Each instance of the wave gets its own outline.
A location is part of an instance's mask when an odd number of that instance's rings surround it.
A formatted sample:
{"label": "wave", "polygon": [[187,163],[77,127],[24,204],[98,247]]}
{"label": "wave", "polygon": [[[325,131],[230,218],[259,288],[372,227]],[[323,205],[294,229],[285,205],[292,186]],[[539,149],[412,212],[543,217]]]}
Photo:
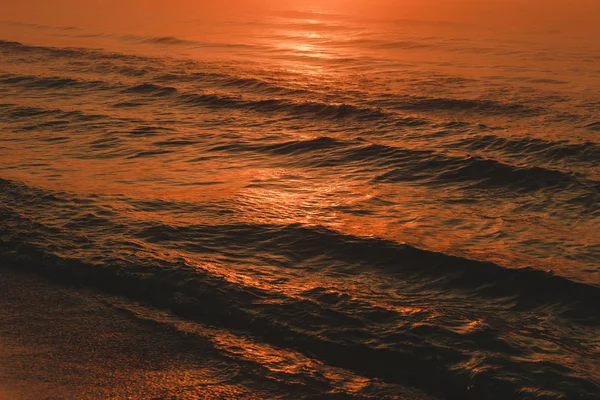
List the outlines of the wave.
{"label": "wave", "polygon": [[596,122],[593,122],[586,125],[585,127],[590,130],[595,131],[600,131],[600,121]]}
{"label": "wave", "polygon": [[297,140],[261,146],[263,150],[277,154],[282,154],[286,155],[302,153],[315,150],[322,150],[338,148],[347,146],[347,142],[341,140],[328,137],[318,137],[310,140]]}
{"label": "wave", "polygon": [[154,77],[153,81],[159,83],[176,84],[187,83],[208,85],[215,88],[234,89],[248,91],[254,94],[276,95],[295,96],[316,94],[308,90],[290,87],[277,83],[254,77],[240,76],[233,74],[210,72],[196,72],[187,73],[176,73],[160,74]]}
{"label": "wave", "polygon": [[45,77],[21,75],[5,74],[0,77],[0,84],[5,85],[16,85],[25,89],[50,90],[69,88],[90,89],[99,89],[107,86],[101,81],[88,81],[62,77]]}
{"label": "wave", "polygon": [[325,119],[345,119],[352,118],[363,121],[367,120],[382,119],[390,116],[379,109],[346,104],[333,104],[316,101],[298,101],[284,98],[262,99],[254,100],[238,96],[209,92],[205,93],[183,92],[174,87],[163,86],[148,82],[130,86],[121,86],[100,81],[87,81],[70,78],[23,76],[8,74],[0,77],[0,85],[17,85],[23,88],[50,90],[75,88],[87,90],[91,88],[118,89],[121,94],[142,96],[149,95],[162,99],[173,98],[181,105],[192,106],[214,107],[239,110],[247,110],[265,113],[280,113],[291,114],[300,118],[311,117],[317,117]]}
{"label": "wave", "polygon": [[[244,77],[215,71],[219,69],[214,65],[215,72],[166,73],[160,69],[162,60],[126,54],[112,53],[89,49],[59,48],[28,46],[13,42],[0,42],[0,49],[22,52],[37,53],[59,58],[86,59],[85,65],[79,67],[86,71],[118,73],[130,77],[148,76],[150,71],[156,72],[155,82],[148,81],[142,84],[153,84],[161,82],[207,84],[224,89],[231,88],[248,91],[254,94],[277,95],[292,97],[304,96],[319,99],[323,94],[300,88],[288,87],[254,77]],[[512,117],[517,116],[526,118],[540,115],[549,112],[540,104],[513,103],[486,99],[470,99],[397,95],[378,95],[376,100],[367,102],[361,105],[351,104],[363,108],[372,108],[388,114],[395,114],[399,111],[406,111],[426,113],[447,112],[458,113],[475,112],[485,115],[504,115]],[[138,40],[171,41],[177,38],[146,38],[142,37]],[[361,93],[367,97],[372,97],[372,94]],[[159,67],[150,67],[157,63]],[[135,67],[144,64],[144,68]]]}
{"label": "wave", "polygon": [[[597,356],[599,287],[593,224],[600,211],[600,183],[597,168],[600,151],[593,135],[597,125],[592,92],[576,85],[556,86],[558,81],[534,81],[531,65],[479,65],[476,79],[463,74],[455,58],[427,63],[401,59],[373,46],[412,48],[439,46],[471,52],[476,47],[464,40],[442,42],[433,37],[387,43],[366,41],[363,30],[345,40],[314,39],[334,53],[355,45],[368,51],[358,58],[309,61],[323,68],[309,79],[290,65],[310,55],[298,49],[264,50],[257,42],[232,58],[224,49],[242,45],[188,41],[183,38],[75,32],[68,38],[87,37],[112,47],[134,49],[130,53],[78,48],[55,48],[0,41],[0,58],[9,61],[0,75],[0,90],[7,100],[0,104],[0,124],[7,123],[2,144],[6,177],[22,176],[48,187],[70,187],[71,193],[0,179],[0,266],[44,274],[63,283],[82,284],[172,311],[182,317],[307,355],[316,360],[380,382],[416,385],[442,398],[594,398],[600,379],[593,363]],[[194,57],[206,49],[209,61],[133,55],[137,51],[164,54],[195,46]],[[370,227],[389,238],[415,236],[407,240],[428,245],[428,249],[368,236]],[[566,142],[552,139],[568,128],[576,129]],[[525,54],[516,51],[510,56],[518,63]],[[553,75],[568,82],[566,69]],[[289,221],[310,221],[310,225],[285,223]]]}
{"label": "wave", "polygon": [[[82,29],[75,26],[66,26],[46,25],[42,24],[28,23],[16,21],[0,21],[0,23],[5,24],[16,26],[30,27],[31,28],[48,30],[69,31],[77,31]],[[7,43],[17,43],[15,42],[4,42]],[[5,41],[0,41],[1,43]]]}
{"label": "wave", "polygon": [[4,104],[0,104],[0,116],[6,120],[10,120],[21,119],[28,120],[33,117],[56,117],[76,122],[88,122],[101,119],[108,118],[108,115],[86,113],[78,110],[74,111],[66,111],[59,109],[55,109],[38,107],[22,106],[10,103],[6,103]]}
{"label": "wave", "polygon": [[[352,118],[363,121],[388,120],[405,126],[406,118],[398,114],[397,110],[445,111],[454,110],[503,113],[520,110],[519,106],[454,99],[406,99],[402,105],[397,101],[390,109],[390,102],[378,102],[368,106],[345,103],[327,103],[312,99],[299,100],[283,97],[279,98],[251,99],[241,96],[234,96],[222,93],[212,92],[198,93],[183,91],[171,86],[163,86],[149,81],[132,86],[120,88],[120,94],[151,95],[161,98],[174,97],[179,104],[256,111],[254,112],[291,114],[301,118],[314,116],[325,119],[343,119]],[[74,88],[81,89],[117,89],[118,85],[110,84],[100,81],[87,81],[69,78],[24,76],[7,75],[0,77],[0,85],[17,85],[24,88],[49,90]],[[258,82],[230,78],[218,82],[224,87],[235,85],[239,89],[256,85],[262,87],[264,92],[271,95],[281,93],[294,95],[294,91],[284,88],[277,88]],[[419,118],[409,118],[410,126],[428,123]],[[522,111],[528,115],[532,115],[523,107]]]}
{"label": "wave", "polygon": [[[418,98],[407,98],[403,103],[395,102],[391,108],[391,102],[377,102],[367,106],[343,103],[339,104],[324,103],[320,101],[310,100],[301,101],[284,98],[270,98],[262,100],[250,100],[243,97],[234,97],[222,94],[212,93],[181,93],[180,102],[191,105],[202,105],[217,106],[225,108],[243,108],[260,112],[284,112],[300,116],[308,114],[331,119],[346,118],[356,118],[362,120],[378,120],[387,118],[393,120],[402,117],[394,111],[400,109],[405,110],[438,111],[474,111],[494,113],[520,113],[533,116],[533,110],[517,104],[504,104],[488,101],[452,99]],[[276,89],[270,88],[272,92],[287,91],[280,88]],[[248,81],[242,81],[242,86],[248,84],[253,85],[259,83],[248,83]],[[424,123],[422,119],[415,119],[420,124]],[[225,82],[226,85],[237,81],[236,80]]]}
{"label": "wave", "polygon": [[[499,188],[511,191],[522,192],[529,192],[552,188],[575,189],[593,193],[597,196],[600,191],[600,182],[583,178],[574,173],[534,166],[530,167],[524,167],[507,164],[496,160],[479,157],[470,157],[426,156],[416,160],[406,160],[391,170],[377,176],[373,181],[390,183],[395,182],[421,180],[431,180],[439,184],[469,183],[469,187],[480,189],[488,189]],[[406,159],[406,155],[401,157]]]}
{"label": "wave", "polygon": [[299,257],[306,260],[313,259],[325,254],[330,258],[347,263],[353,262],[372,268],[380,268],[414,277],[424,277],[427,282],[432,281],[441,288],[468,288],[483,296],[502,297],[517,296],[523,307],[536,307],[557,302],[568,304],[578,303],[579,311],[595,319],[593,306],[600,298],[600,287],[574,282],[547,272],[530,268],[518,269],[509,269],[490,263],[481,262],[420,249],[407,245],[379,239],[350,236],[324,228],[298,225],[277,226],[269,225],[238,224],[226,226],[199,225],[182,227],[156,226],[139,231],[139,236],[154,243],[176,243],[192,251],[197,248],[210,248],[201,239],[194,243],[194,238],[218,238],[226,244],[252,243],[252,248],[243,252],[260,248],[274,254],[279,253],[283,256]]}
{"label": "wave", "polygon": [[[483,324],[476,328],[463,328],[458,321],[470,312],[462,309],[467,301],[476,302],[479,308],[503,309],[518,313],[550,308],[554,314],[585,330],[587,326],[598,326],[600,322],[595,309],[600,299],[600,288],[532,269],[513,269],[424,250],[384,240],[345,235],[325,228],[296,225],[264,225],[250,224],[173,226],[158,224],[124,222],[120,215],[95,209],[94,200],[29,187],[1,179],[0,214],[5,222],[0,229],[0,258],[2,265],[30,270],[67,283],[83,284],[171,310],[182,317],[224,328],[247,332],[271,344],[315,355],[329,364],[347,369],[368,377],[420,387],[435,394],[497,399],[515,397],[540,366],[530,367],[513,360],[525,356],[526,350],[502,338],[501,328]],[[312,261],[321,271],[324,264],[343,265],[346,277],[362,273],[365,268],[378,269],[400,288],[422,296],[417,304],[422,308],[439,297],[445,299],[445,319],[428,324],[430,313],[418,310],[410,314],[353,297],[325,286],[305,290],[297,295],[250,285],[182,258],[166,259],[144,251],[148,244],[192,252],[214,251],[248,259],[248,254],[267,253],[286,260],[289,268],[304,267],[309,274]],[[550,388],[567,395],[593,393],[596,387],[593,382],[569,374],[567,367],[549,362],[544,365],[545,373],[553,378]],[[51,208],[59,217],[64,212],[71,215],[62,227],[45,225],[30,214],[10,209],[18,198],[20,207]],[[473,351],[489,350],[496,356],[474,362]],[[123,248],[132,248],[130,253],[118,254]],[[71,214],[76,203],[77,216]],[[118,241],[110,237],[118,234]]]}
{"label": "wave", "polygon": [[534,107],[530,105],[524,104],[504,102],[486,99],[464,99],[456,98],[404,96],[389,95],[376,102],[383,107],[395,110],[401,110],[425,112],[438,112],[442,111],[449,112],[476,112],[484,114],[514,116],[530,117],[539,115],[545,112],[541,106]]}
{"label": "wave", "polygon": [[[433,282],[441,288],[467,288],[482,296],[501,297],[517,296],[532,307],[563,302],[588,315],[592,319],[596,319],[595,306],[600,299],[600,287],[572,281],[545,271],[529,268],[513,269],[486,262],[477,261],[416,248],[408,245],[380,239],[346,235],[323,227],[313,227],[296,224],[280,225],[236,223],[229,225],[196,225],[174,226],[157,224],[137,226],[130,234],[149,243],[159,243],[192,252],[213,247],[217,251],[223,251],[233,255],[240,251],[239,257],[247,257],[258,249],[290,259],[301,258],[305,260],[314,259],[326,254],[329,259],[349,264],[356,263],[364,267],[383,269],[420,280],[424,276],[428,282]],[[36,206],[43,200],[45,207],[52,207],[74,201],[84,204],[92,204],[88,201],[75,200],[72,196],[42,189],[32,188],[0,178],[4,199],[18,199],[20,203]],[[92,217],[106,225],[110,225],[109,220],[84,212],[78,227],[83,228],[93,225],[88,218]],[[19,214],[13,214],[4,206],[0,210],[8,218],[22,219]],[[12,246],[18,248],[26,243]]]}
{"label": "wave", "polygon": [[501,152],[520,157],[521,160],[525,159],[534,159],[537,161],[554,162],[561,161],[573,161],[594,166],[600,158],[600,145],[589,141],[581,143],[573,143],[566,141],[554,141],[535,138],[502,137],[494,135],[482,135],[464,139],[456,144],[460,147],[465,147],[474,151],[486,151],[491,150],[497,152]]}
{"label": "wave", "polygon": [[[260,302],[272,296],[268,293],[232,284],[220,278],[197,271],[190,273],[191,268],[182,264],[162,264],[160,269],[143,264],[146,268],[135,274],[125,272],[117,273],[116,268],[130,271],[131,265],[116,264],[113,268],[101,268],[77,260],[52,257],[30,246],[26,254],[4,251],[1,258],[3,263],[44,274],[56,281],[89,285],[107,292],[126,296],[137,301],[143,301],[157,307],[169,309],[180,317],[221,328],[250,333],[256,338],[279,347],[312,353],[328,363],[373,377],[384,371],[378,366],[383,361],[397,365],[383,375],[392,382],[404,383],[420,377],[418,381],[411,381],[410,385],[425,387],[424,377],[436,371],[436,378],[429,379],[428,391],[436,390],[441,393],[449,388],[441,383],[434,364],[395,350],[386,351],[351,343],[345,344],[326,335],[319,338],[310,323],[326,322],[339,328],[331,330],[339,332],[340,327],[353,322],[351,317],[345,317],[339,312],[330,312],[326,320],[320,315],[324,310],[311,302],[290,299],[282,306],[260,306]],[[417,344],[406,341],[404,345],[407,353],[417,353]],[[435,350],[421,350],[425,356]],[[464,358],[454,354],[453,360]],[[406,365],[411,365],[411,369],[404,371]],[[362,361],[358,364],[354,357],[358,357]],[[298,322],[302,322],[304,328],[298,327]],[[351,334],[346,326],[345,333]],[[346,354],[354,355],[351,360]],[[163,274],[169,268],[171,273]]]}
{"label": "wave", "polygon": [[17,42],[0,40],[0,51],[10,56],[18,55],[25,56],[31,56],[31,61],[39,64],[43,57],[56,61],[70,60],[71,67],[75,67],[78,65],[73,61],[86,61],[85,68],[92,68],[96,67],[104,68],[108,67],[102,62],[123,62],[124,71],[129,71],[137,69],[136,64],[145,66],[144,69],[152,69],[152,61],[158,62],[160,59],[153,59],[149,57],[139,56],[132,54],[120,53],[103,50],[87,48],[69,47],[55,47],[28,45]]}
{"label": "wave", "polygon": [[180,96],[180,100],[183,104],[192,105],[196,105],[245,110],[267,113],[281,113],[290,114],[297,117],[319,117],[325,119],[346,119],[351,118],[361,120],[370,120],[383,119],[389,115],[378,109],[362,107],[349,104],[331,104],[314,101],[297,101],[285,99],[276,99],[252,100],[213,93],[200,94],[190,93],[185,93]]}
{"label": "wave", "polygon": [[173,36],[159,36],[161,37],[149,36],[126,35],[121,37],[127,40],[132,40],[141,43],[146,43],[164,45],[196,45],[200,42],[178,38]]}
{"label": "wave", "polygon": [[122,93],[127,94],[146,94],[144,95],[150,94],[158,96],[168,96],[172,94],[177,93],[177,89],[173,87],[164,87],[157,85],[149,83],[142,83],[144,84],[137,85],[123,90]]}
{"label": "wave", "polygon": [[[13,42],[0,41],[0,50],[12,52],[23,52],[67,59],[79,59],[82,63],[72,63],[68,67],[80,72],[108,73],[122,75],[129,78],[146,77],[145,82],[138,82],[131,88],[123,87],[115,89],[131,94],[145,94],[144,90],[154,84],[157,96],[173,95],[176,86],[180,92],[179,103],[251,109],[255,111],[295,113],[332,119],[356,118],[377,121],[388,118],[390,124],[397,123],[401,126],[407,126],[399,120],[402,112],[429,114],[449,113],[458,114],[478,113],[484,116],[501,116],[528,118],[550,113],[550,109],[545,108],[543,99],[535,104],[531,102],[511,102],[488,99],[474,99],[397,95],[376,95],[361,92],[351,100],[339,92],[339,104],[324,102],[322,93],[304,88],[288,86],[251,76],[239,76],[235,73],[219,72],[216,65],[211,65],[208,71],[167,73],[164,60],[126,54],[112,53],[91,49],[57,48],[29,46]],[[13,83],[40,89],[67,89],[71,88],[96,89],[114,87],[114,83],[95,81],[84,81],[68,77],[47,77],[7,76],[3,79],[13,79]],[[220,90],[247,93],[250,97],[263,96],[261,101],[219,93]],[[215,88],[195,93],[193,88],[184,91],[178,87],[182,84]],[[137,102],[119,101],[115,108],[136,107]],[[167,42],[177,38],[137,38],[141,40],[159,40]],[[357,100],[374,96],[376,100],[362,101]],[[164,89],[159,89],[160,83],[169,83]],[[420,124],[427,124],[425,120],[416,118]],[[586,127],[594,130],[593,122]],[[222,102],[213,96],[223,97]],[[198,69],[208,66],[198,64]],[[189,69],[181,62],[182,69]]]}
{"label": "wave", "polygon": [[[420,181],[431,184],[442,185],[468,184],[472,188],[496,188],[524,193],[553,188],[566,188],[577,189],[597,197],[600,191],[600,182],[586,178],[575,173],[539,167],[526,167],[513,165],[492,159],[471,156],[463,157],[447,155],[433,150],[408,149],[385,145],[336,139],[324,137],[314,139],[294,141],[272,144],[233,143],[211,147],[210,151],[247,152],[256,152],[295,156],[294,160],[285,162],[303,166],[326,167],[341,165],[350,165],[357,169],[361,166],[384,171],[372,179],[377,182],[384,183]],[[323,150],[322,156],[311,154]],[[575,149],[566,149],[567,153]]]}
{"label": "wave", "polygon": [[[581,144],[570,144],[520,138],[503,139],[490,135],[463,140],[459,145],[477,151],[493,150],[507,153],[518,152],[520,165],[515,165],[486,156],[458,157],[425,150],[410,150],[374,144],[347,145],[348,149],[338,148],[325,158],[299,159],[294,162],[309,165],[324,166],[345,163],[365,163],[384,168],[383,172],[374,178],[374,182],[420,181],[438,184],[464,183],[473,188],[499,188],[521,192],[530,192],[548,188],[575,188],[598,195],[600,183],[577,173],[546,167],[525,165],[529,158],[538,165],[539,161],[552,162],[561,158],[578,159],[590,164],[600,155],[597,145],[589,142]],[[176,87],[147,82],[134,85],[111,84],[101,81],[87,81],[70,78],[5,74],[0,77],[0,85],[16,85],[23,88],[41,90],[73,89],[84,90],[94,89],[117,90],[123,96],[133,96],[136,101],[147,97],[175,103],[183,107],[196,106],[292,116],[299,119],[312,118],[335,121],[352,120],[359,123],[414,125],[413,119],[407,121],[400,115],[377,108],[344,103],[336,104],[310,100],[292,100],[284,97],[280,98],[255,99],[212,92],[200,93],[182,91]],[[253,150],[274,153],[276,148],[258,146]],[[54,125],[65,124],[65,121],[52,121],[43,123]],[[122,107],[123,101],[114,106]],[[429,99],[436,104],[437,99]]]}

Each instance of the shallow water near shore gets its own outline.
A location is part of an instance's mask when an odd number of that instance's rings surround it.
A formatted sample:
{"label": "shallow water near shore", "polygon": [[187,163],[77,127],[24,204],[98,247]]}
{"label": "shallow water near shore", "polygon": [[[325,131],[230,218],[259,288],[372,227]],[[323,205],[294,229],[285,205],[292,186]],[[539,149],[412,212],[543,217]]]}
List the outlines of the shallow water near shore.
{"label": "shallow water near shore", "polygon": [[[14,18],[0,23],[0,263],[130,298],[132,310],[142,301],[156,310],[131,315],[165,325],[199,324],[191,334],[211,343],[213,354],[256,372],[269,383],[258,397],[278,397],[288,389],[295,397],[394,398],[408,385],[445,399],[596,399],[600,390],[600,267],[600,141],[600,45],[585,29],[503,26],[486,22],[408,18],[348,13],[332,7],[298,7],[201,15],[169,14],[151,28],[141,24],[102,23]],[[219,379],[225,386],[231,377],[227,369]]]}

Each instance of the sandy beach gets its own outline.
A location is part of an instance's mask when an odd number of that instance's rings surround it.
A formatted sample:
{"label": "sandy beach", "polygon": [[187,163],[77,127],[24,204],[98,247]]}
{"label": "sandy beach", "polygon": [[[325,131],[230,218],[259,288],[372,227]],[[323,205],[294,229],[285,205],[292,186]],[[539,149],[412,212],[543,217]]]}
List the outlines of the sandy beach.
{"label": "sandy beach", "polygon": [[[45,399],[172,398],[184,399],[207,398],[209,392],[218,396],[210,386],[214,385],[215,367],[209,358],[204,359],[202,350],[197,355],[189,349],[199,345],[175,332],[168,332],[158,326],[145,324],[108,304],[106,297],[92,291],[57,286],[37,277],[0,269],[0,398],[7,400]],[[244,387],[220,385],[222,390],[232,390],[224,397],[244,395]]]}

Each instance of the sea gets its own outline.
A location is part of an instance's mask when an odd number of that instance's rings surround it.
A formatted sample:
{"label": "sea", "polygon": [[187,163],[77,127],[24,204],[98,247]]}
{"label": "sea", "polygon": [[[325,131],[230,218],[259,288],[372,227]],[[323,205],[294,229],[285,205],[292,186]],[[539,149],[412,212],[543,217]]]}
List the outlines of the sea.
{"label": "sea", "polygon": [[600,399],[600,40],[596,36],[558,27],[504,26],[498,23],[404,17],[399,13],[371,15],[324,7],[288,7],[255,12],[171,13],[130,24],[91,23],[89,19],[44,23],[0,17],[0,263],[123,297],[120,307],[142,303],[152,308],[140,318],[184,330],[209,344],[203,358],[226,360],[215,385],[251,379],[265,382],[256,398],[293,399],[395,399],[410,386],[440,399]]}

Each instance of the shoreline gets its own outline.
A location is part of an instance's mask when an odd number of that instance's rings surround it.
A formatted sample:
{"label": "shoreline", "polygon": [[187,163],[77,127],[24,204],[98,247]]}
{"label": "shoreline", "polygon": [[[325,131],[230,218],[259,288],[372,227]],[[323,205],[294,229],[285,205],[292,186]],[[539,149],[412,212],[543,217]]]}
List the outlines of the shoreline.
{"label": "shoreline", "polygon": [[0,268],[0,344],[0,397],[4,400],[49,399],[123,398],[138,399],[161,398],[193,399],[202,398],[247,398],[255,395],[252,391],[234,382],[223,382],[212,358],[194,347],[198,344],[164,328],[139,321],[102,301],[103,294],[86,289],[73,288],[50,283],[44,278],[5,268]]}
{"label": "shoreline", "polygon": [[[0,266],[0,378],[0,400],[57,399],[308,399],[343,399],[345,394],[335,391],[318,394],[296,381],[293,374],[286,378],[285,374],[274,380],[265,372],[259,372],[244,362],[237,362],[220,355],[213,343],[191,333],[153,320],[140,318],[118,305],[126,300],[91,289],[59,284],[43,276]],[[398,387],[398,395],[383,395],[382,399],[436,400],[431,396],[411,387]],[[132,308],[146,309],[148,313],[165,313],[130,302]],[[356,398],[372,399],[378,397],[360,396]]]}

